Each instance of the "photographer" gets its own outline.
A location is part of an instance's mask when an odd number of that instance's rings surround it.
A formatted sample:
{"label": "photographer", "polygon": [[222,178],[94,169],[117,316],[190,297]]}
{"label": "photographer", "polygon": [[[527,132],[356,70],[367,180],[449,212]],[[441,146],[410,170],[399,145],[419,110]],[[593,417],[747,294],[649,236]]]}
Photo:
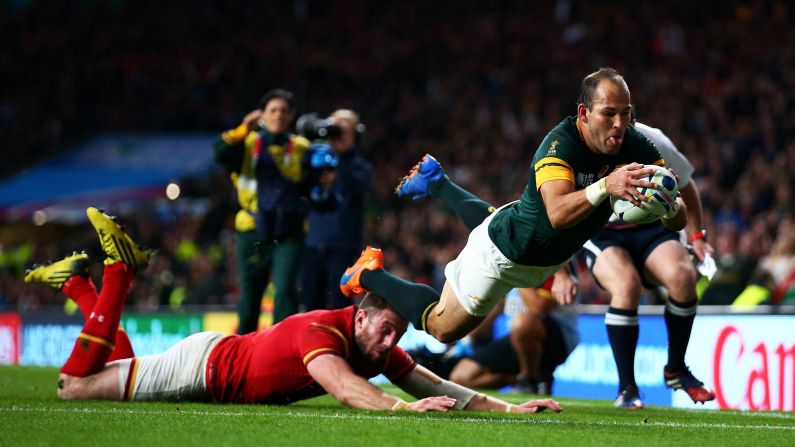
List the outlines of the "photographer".
{"label": "photographer", "polygon": [[233,183],[236,187],[241,210],[236,214],[235,225],[237,231],[236,252],[241,291],[238,307],[239,322],[238,333],[243,334],[257,330],[262,296],[270,279],[275,285],[273,323],[277,322],[298,311],[297,279],[304,248],[304,221],[309,208],[313,205],[329,209],[334,196],[327,192],[334,180],[333,168],[335,157],[327,145],[311,144],[306,138],[289,133],[288,128],[295,115],[293,94],[287,90],[275,89],[266,93],[260,103],[260,108],[247,114],[239,126],[220,135],[214,146],[216,160],[230,170]]}
{"label": "photographer", "polygon": [[339,160],[336,170],[337,178],[330,190],[339,203],[336,209],[325,213],[319,208],[311,209],[308,216],[309,226],[306,242],[306,253],[301,273],[301,300],[305,310],[341,308],[350,304],[350,300],[343,296],[339,288],[339,279],[346,267],[358,257],[362,247],[363,216],[366,193],[370,190],[372,178],[372,166],[359,152],[359,144],[364,128],[355,112],[347,109],[338,109],[326,119],[318,119],[316,115],[299,118],[298,130],[308,138],[322,138],[328,141]]}

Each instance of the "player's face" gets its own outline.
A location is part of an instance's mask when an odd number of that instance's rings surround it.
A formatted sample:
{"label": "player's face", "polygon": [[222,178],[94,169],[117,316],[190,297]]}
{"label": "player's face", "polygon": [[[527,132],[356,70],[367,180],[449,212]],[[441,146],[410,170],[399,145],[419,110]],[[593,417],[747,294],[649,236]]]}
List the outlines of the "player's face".
{"label": "player's face", "polygon": [[357,311],[355,322],[356,328],[355,339],[359,349],[363,356],[372,362],[379,363],[385,360],[407,329],[408,322],[393,311],[386,309],[379,312],[372,310],[368,313],[361,310]]}
{"label": "player's face", "polygon": [[355,127],[352,120],[344,118],[339,118],[334,121],[341,129],[341,133],[339,137],[331,140],[332,147],[338,152],[346,152],[353,147],[355,140]]}
{"label": "player's face", "polygon": [[585,133],[587,133],[586,142],[591,149],[599,153],[611,155],[619,152],[624,138],[624,134],[630,121],[630,114],[631,108],[629,92],[624,85],[608,80],[602,80],[595,90],[594,103],[590,111],[582,105],[578,114]]}
{"label": "player's face", "polygon": [[286,132],[293,118],[294,112],[290,107],[288,103],[284,98],[276,98],[270,99],[263,110],[262,118],[264,122],[266,131],[275,134],[281,134]]}

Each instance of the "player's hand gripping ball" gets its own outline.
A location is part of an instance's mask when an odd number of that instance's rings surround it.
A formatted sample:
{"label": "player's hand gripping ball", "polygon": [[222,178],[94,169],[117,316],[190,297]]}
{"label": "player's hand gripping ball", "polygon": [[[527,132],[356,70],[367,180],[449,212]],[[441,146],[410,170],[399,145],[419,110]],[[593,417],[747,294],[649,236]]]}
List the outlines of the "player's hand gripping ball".
{"label": "player's hand gripping ball", "polygon": [[659,185],[659,189],[637,187],[639,195],[649,197],[653,200],[643,203],[643,207],[639,207],[626,200],[610,196],[610,202],[613,212],[622,220],[629,223],[642,224],[654,222],[668,213],[672,208],[678,192],[678,183],[675,177],[668,169],[653,165],[645,165],[644,168],[652,168],[656,171],[642,179]]}

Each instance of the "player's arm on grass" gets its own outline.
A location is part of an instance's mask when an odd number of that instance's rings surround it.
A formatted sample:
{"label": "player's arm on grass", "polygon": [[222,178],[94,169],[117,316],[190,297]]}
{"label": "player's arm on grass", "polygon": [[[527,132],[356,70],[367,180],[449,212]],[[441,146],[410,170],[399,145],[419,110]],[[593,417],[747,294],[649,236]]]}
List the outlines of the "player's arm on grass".
{"label": "player's arm on grass", "polygon": [[356,375],[347,362],[338,355],[330,353],[313,358],[306,366],[309,373],[325,390],[342,404],[349,407],[355,408],[385,410],[434,411],[446,411],[454,405],[454,399],[444,396],[430,396],[409,404],[398,397],[386,393],[360,376]]}
{"label": "player's arm on grass", "polygon": [[536,413],[548,409],[557,412],[562,410],[559,404],[552,399],[532,400],[519,405],[514,405],[496,398],[482,394],[470,389],[441,378],[421,365],[417,365],[407,376],[396,383],[402,389],[416,398],[422,398],[427,396],[443,394],[455,399],[455,409],[479,411],[490,411],[524,413]]}

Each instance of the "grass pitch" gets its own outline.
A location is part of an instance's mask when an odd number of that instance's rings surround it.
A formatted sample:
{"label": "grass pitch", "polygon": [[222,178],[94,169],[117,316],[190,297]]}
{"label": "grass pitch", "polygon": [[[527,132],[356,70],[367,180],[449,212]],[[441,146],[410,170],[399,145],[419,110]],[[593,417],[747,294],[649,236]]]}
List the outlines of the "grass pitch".
{"label": "grass pitch", "polygon": [[[617,410],[607,401],[560,399],[565,412],[526,415],[457,411],[446,414],[366,411],[343,408],[332,398],[325,396],[286,406],[197,404],[191,403],[123,403],[100,401],[65,402],[55,395],[57,368],[2,366],[0,370],[0,446],[34,446],[38,445],[69,446],[242,446],[246,445],[333,446],[486,446],[490,447],[540,445],[640,445],[645,446],[702,445],[790,445],[795,437],[795,413],[750,413],[730,411],[698,411],[653,407],[638,411]],[[517,404],[533,396],[499,395]],[[390,388],[389,392],[399,394],[398,390]]]}

